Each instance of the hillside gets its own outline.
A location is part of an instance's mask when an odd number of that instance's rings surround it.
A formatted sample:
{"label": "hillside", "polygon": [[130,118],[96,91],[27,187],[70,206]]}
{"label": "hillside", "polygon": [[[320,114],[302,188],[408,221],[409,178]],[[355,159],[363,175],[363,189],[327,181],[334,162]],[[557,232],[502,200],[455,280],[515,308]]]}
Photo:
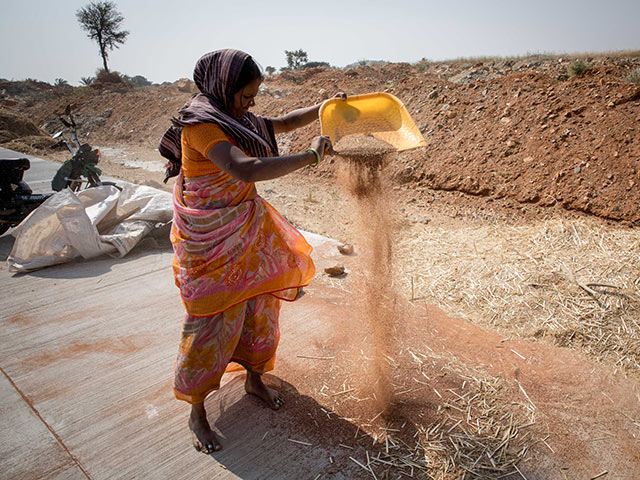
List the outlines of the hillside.
{"label": "hillside", "polygon": [[[640,57],[603,57],[584,59],[588,69],[581,75],[569,76],[571,59],[533,57],[528,59],[446,63],[394,64],[355,67],[344,70],[319,68],[280,74],[266,79],[254,111],[265,115],[276,116],[295,108],[319,102],[339,91],[354,94],[382,91],[394,94],[405,104],[427,141],[427,147],[398,155],[389,171],[396,185],[410,188],[414,193],[429,190],[455,191],[492,201],[503,199],[509,204],[540,207],[545,215],[548,207],[557,207],[630,224],[640,223],[640,146],[637,139],[640,122],[640,84],[628,78],[640,68]],[[75,103],[80,130],[92,143],[112,147],[127,147],[147,160],[173,114],[191,96],[193,84],[186,79],[172,84],[133,89],[55,88],[45,84],[0,83],[3,109],[24,114],[50,134],[60,128],[53,112],[62,110],[67,103]],[[279,138],[281,153],[302,151],[319,129],[317,124]],[[313,174],[332,175],[333,165],[326,163]],[[19,148],[20,140],[13,140],[13,148]]]}

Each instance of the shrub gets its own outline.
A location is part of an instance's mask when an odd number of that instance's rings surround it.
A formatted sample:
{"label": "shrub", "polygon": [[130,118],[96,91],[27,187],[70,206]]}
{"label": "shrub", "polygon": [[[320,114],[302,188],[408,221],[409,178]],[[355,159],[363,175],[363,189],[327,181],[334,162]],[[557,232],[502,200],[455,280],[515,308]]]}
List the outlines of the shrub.
{"label": "shrub", "polygon": [[425,58],[423,58],[415,64],[415,66],[419,73],[420,72],[424,72],[430,62]]}
{"label": "shrub", "polygon": [[640,68],[636,68],[628,74],[627,79],[628,83],[636,83],[636,84],[640,83]]}
{"label": "shrub", "polygon": [[303,65],[302,65],[301,69],[315,68],[318,67],[330,67],[330,65],[328,62],[316,61],[310,61],[312,62],[308,62]]}
{"label": "shrub", "polygon": [[141,87],[150,86],[152,83],[143,76],[141,75],[137,75],[133,77],[123,74],[121,76],[124,81],[134,87]]}
{"label": "shrub", "polygon": [[89,86],[95,81],[96,77],[81,77],[80,83],[85,86]]}
{"label": "shrub", "polygon": [[107,71],[104,69],[97,69],[95,83],[102,83],[121,84],[125,82],[121,75],[117,72],[113,71]]}
{"label": "shrub", "polygon": [[580,59],[576,59],[575,61],[571,63],[568,67],[568,72],[570,76],[581,75],[585,73],[588,69],[589,67]]}
{"label": "shrub", "polygon": [[54,82],[54,86],[59,87],[70,87],[70,84],[64,79],[60,78],[56,78]]}

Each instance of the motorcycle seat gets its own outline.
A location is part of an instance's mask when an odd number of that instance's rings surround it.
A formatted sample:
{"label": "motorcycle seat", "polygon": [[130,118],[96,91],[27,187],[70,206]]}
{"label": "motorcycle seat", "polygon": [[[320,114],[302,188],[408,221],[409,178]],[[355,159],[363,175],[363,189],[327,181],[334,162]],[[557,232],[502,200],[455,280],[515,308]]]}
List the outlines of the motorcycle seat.
{"label": "motorcycle seat", "polygon": [[0,170],[4,173],[16,170],[26,170],[30,168],[30,161],[26,158],[19,158],[17,159],[0,159]]}

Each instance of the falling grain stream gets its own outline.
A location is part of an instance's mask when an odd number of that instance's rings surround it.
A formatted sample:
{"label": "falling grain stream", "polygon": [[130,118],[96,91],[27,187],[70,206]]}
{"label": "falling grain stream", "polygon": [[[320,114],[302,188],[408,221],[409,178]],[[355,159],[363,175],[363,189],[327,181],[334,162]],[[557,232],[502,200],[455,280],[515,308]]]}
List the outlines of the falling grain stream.
{"label": "falling grain stream", "polygon": [[395,149],[387,143],[370,136],[351,136],[337,141],[335,151],[342,160],[337,170],[339,183],[355,201],[354,212],[355,237],[359,246],[359,261],[357,267],[362,278],[356,289],[358,295],[356,299],[358,328],[368,337],[373,357],[366,381],[373,389],[372,393],[380,411],[387,411],[393,402],[393,389],[390,378],[389,363],[391,359],[396,327],[396,294],[393,289],[392,240],[393,225],[387,181],[384,175],[384,168],[389,156]]}

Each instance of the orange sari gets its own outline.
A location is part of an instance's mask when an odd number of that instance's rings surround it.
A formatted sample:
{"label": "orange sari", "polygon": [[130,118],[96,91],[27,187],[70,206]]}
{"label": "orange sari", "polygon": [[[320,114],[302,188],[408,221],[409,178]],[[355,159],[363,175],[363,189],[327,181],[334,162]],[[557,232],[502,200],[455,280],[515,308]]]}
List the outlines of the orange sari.
{"label": "orange sari", "polygon": [[[229,361],[233,360],[259,374],[272,369],[279,335],[278,324],[279,299],[293,301],[298,297],[300,288],[308,284],[316,271],[310,256],[311,248],[302,235],[256,192],[255,185],[237,180],[207,161],[196,168],[187,157],[189,135],[202,129],[197,125],[183,129],[183,169],[188,174],[194,170],[201,174],[203,164],[211,173],[188,179],[181,173],[174,186],[174,216],[171,237],[175,253],[173,263],[174,277],[187,312],[183,328],[174,384],[174,392],[178,398],[195,403],[201,402],[206,394],[219,387],[220,378]],[[200,151],[206,152],[212,145],[206,144]]]}

